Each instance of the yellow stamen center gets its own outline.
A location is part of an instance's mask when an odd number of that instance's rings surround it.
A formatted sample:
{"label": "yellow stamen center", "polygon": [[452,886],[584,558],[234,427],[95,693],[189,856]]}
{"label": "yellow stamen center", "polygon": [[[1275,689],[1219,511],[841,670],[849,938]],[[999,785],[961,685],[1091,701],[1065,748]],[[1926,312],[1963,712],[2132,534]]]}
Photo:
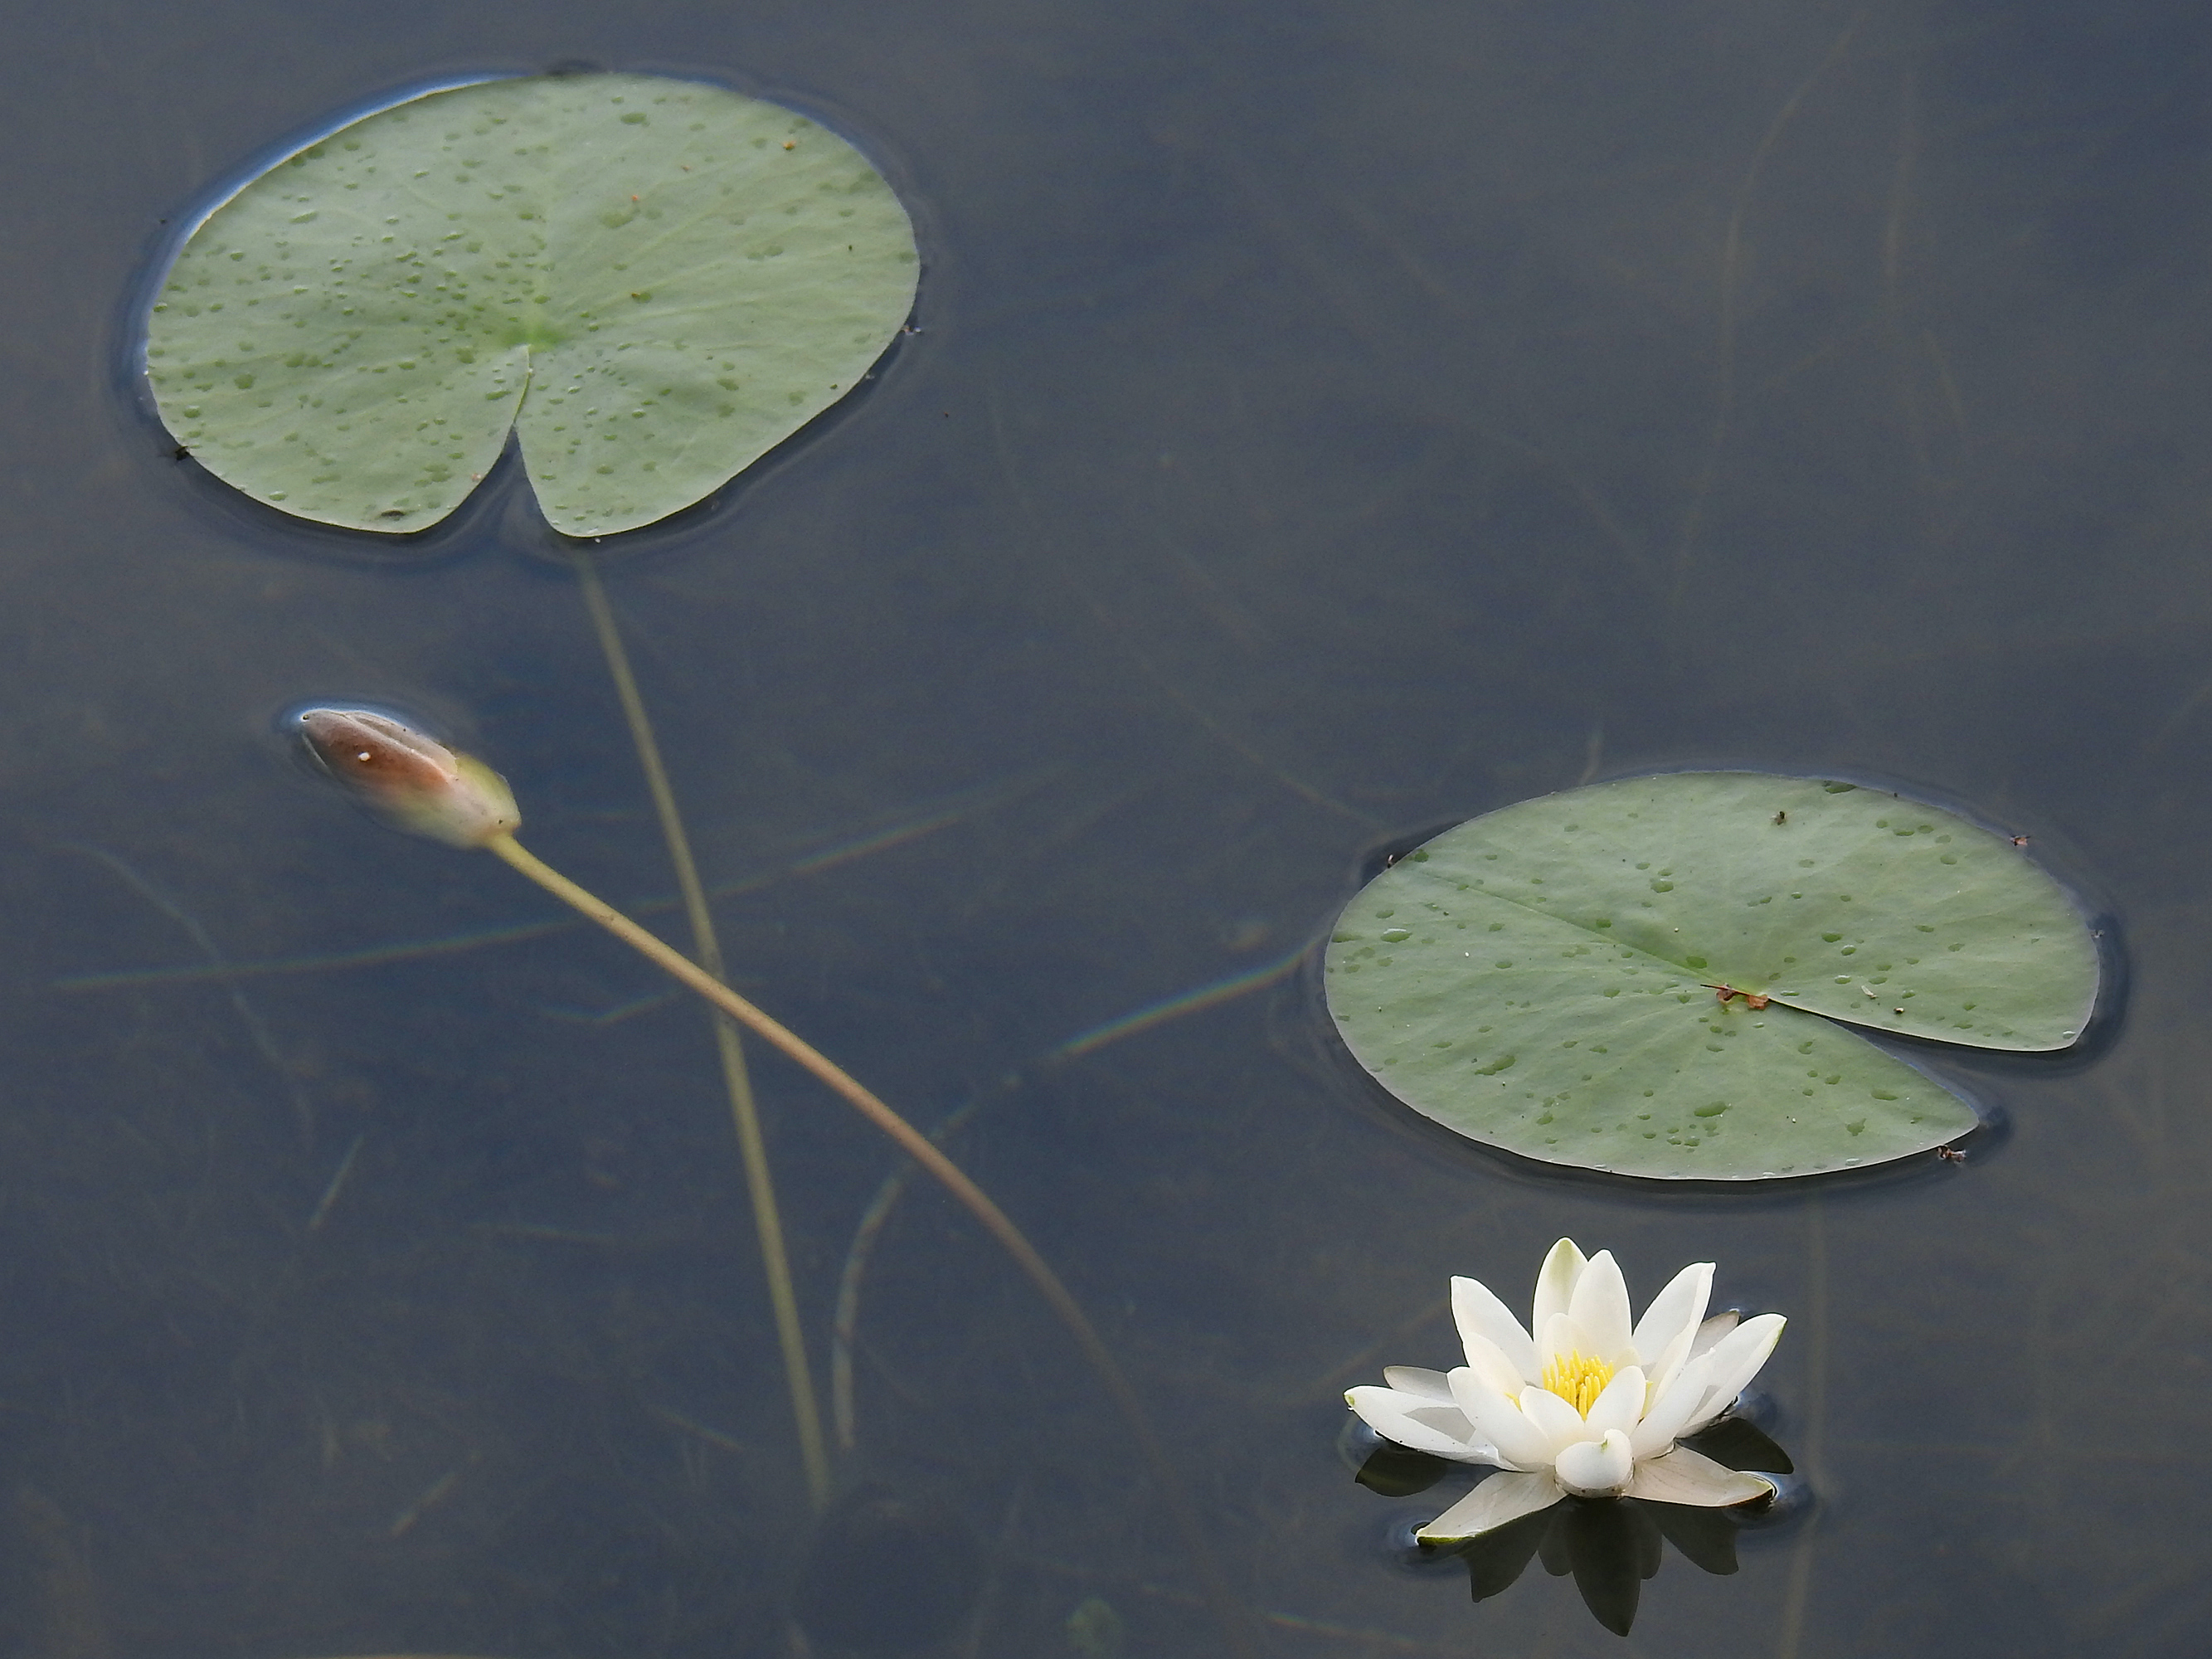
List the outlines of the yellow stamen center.
{"label": "yellow stamen center", "polygon": [[1546,1365],[1542,1386],[1573,1406],[1578,1413],[1586,1418],[1589,1408],[1613,1376],[1613,1368],[1600,1358],[1586,1358],[1577,1352],[1555,1358]]}

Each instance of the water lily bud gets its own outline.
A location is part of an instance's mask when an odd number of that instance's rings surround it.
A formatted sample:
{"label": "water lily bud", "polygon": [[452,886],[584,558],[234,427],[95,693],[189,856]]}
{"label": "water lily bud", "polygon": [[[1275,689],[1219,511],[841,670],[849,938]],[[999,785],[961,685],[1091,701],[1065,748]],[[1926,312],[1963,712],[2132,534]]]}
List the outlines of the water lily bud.
{"label": "water lily bud", "polygon": [[520,811],[506,781],[478,760],[450,749],[390,716],[370,710],[320,708],[306,710],[297,717],[305,742],[325,770],[402,828],[461,848],[479,847],[520,827]]}

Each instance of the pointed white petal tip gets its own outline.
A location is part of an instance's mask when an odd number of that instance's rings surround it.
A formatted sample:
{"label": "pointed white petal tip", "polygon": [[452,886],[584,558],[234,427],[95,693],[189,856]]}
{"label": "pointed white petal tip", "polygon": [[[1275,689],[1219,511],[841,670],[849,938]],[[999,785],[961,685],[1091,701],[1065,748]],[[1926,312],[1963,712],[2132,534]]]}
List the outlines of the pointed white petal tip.
{"label": "pointed white petal tip", "polygon": [[1688,1424],[1692,1428],[1713,1419],[1731,1406],[1770,1358],[1787,1322],[1778,1314],[1763,1314],[1740,1325],[1718,1341],[1707,1355],[1707,1393]]}
{"label": "pointed white petal tip", "polygon": [[1486,1463],[1495,1460],[1490,1443],[1471,1430],[1468,1419],[1457,1406],[1387,1389],[1364,1385],[1347,1391],[1346,1403],[1364,1424],[1382,1439],[1399,1447],[1462,1462]]}
{"label": "pointed white petal tip", "polygon": [[1698,1507],[1731,1507],[1771,1496],[1778,1489],[1772,1481],[1756,1474],[1734,1471],[1686,1447],[1678,1446],[1663,1455],[1637,1464],[1625,1495],[1648,1500]]}
{"label": "pointed white petal tip", "polygon": [[1423,1368],[1403,1366],[1385,1366],[1383,1371],[1385,1383],[1397,1393],[1420,1395],[1441,1403],[1450,1404],[1452,1397],[1448,1382],[1443,1373]]}
{"label": "pointed white petal tip", "polygon": [[1652,1366],[1675,1341],[1683,1340],[1686,1349],[1704,1317],[1716,1264],[1703,1261],[1684,1267],[1652,1301],[1634,1329],[1634,1343],[1642,1364]]}
{"label": "pointed white petal tip", "polygon": [[1563,1237],[1555,1243],[1541,1264],[1535,1287],[1530,1334],[1540,1345],[1545,1327],[1553,1316],[1567,1313],[1574,1288],[1588,1264],[1581,1251],[1571,1239]]}
{"label": "pointed white petal tip", "polygon": [[1631,1307],[1624,1276],[1609,1251],[1601,1251],[1591,1259],[1577,1281],[1570,1301],[1569,1316],[1593,1345],[1589,1352],[1614,1366],[1638,1362],[1633,1343]]}
{"label": "pointed white petal tip", "polygon": [[1535,1381],[1540,1371],[1531,1334],[1490,1290],[1477,1279],[1455,1276],[1451,1281],[1451,1301],[1455,1320],[1468,1352],[1468,1364],[1480,1367],[1484,1362],[1476,1357],[1479,1350],[1495,1351],[1524,1382]]}
{"label": "pointed white petal tip", "polygon": [[1549,1473],[1500,1473],[1480,1481],[1468,1496],[1417,1532],[1416,1537],[1424,1543],[1442,1544],[1466,1542],[1553,1504],[1566,1496],[1563,1489]]}

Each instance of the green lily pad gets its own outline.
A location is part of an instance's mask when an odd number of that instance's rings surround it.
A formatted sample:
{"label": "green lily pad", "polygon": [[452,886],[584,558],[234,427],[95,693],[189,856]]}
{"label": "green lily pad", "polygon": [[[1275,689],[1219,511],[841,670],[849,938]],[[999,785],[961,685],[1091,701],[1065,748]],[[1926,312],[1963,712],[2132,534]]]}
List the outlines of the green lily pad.
{"label": "green lily pad", "polygon": [[495,81],[432,93],[368,116],[286,157],[223,203],[195,230],[160,286],[149,325],[147,368],[163,422],[218,477],[286,513],[362,531],[417,532],[449,515],[493,465],[514,428],[539,505],[554,528],[574,537],[600,536],[648,524],[701,500],[854,387],[897,332],[910,310],[919,268],[909,220],[886,182],[850,144],[790,109],[701,82],[636,75],[585,75]]}
{"label": "green lily pad", "polygon": [[1970,1107],[1926,1076],[1844,1027],[1861,1026],[1984,1048],[2049,1052],[2076,1042],[2095,1005],[2100,974],[2096,942],[2067,895],[2012,842],[1924,804],[1844,784],[1742,773],[1683,773],[1610,782],[1516,804],[1449,830],[1382,872],[1346,907],[1326,953],[1328,1005],[1350,1050],[1398,1099],[1468,1137],[1546,1162],[1662,1179],[1750,1180],[1869,1165],[1942,1146],[1977,1126]]}

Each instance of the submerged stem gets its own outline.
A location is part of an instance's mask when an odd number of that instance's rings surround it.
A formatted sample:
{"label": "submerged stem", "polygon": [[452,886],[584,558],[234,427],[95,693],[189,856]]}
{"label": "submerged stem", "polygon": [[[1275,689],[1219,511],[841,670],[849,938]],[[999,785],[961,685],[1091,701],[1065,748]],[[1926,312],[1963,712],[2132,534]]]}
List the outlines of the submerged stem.
{"label": "submerged stem", "polygon": [[[831,1492],[831,1475],[765,1142],[738,1030],[721,1012],[709,1013],[742,1160],[811,1499],[817,1512],[827,1505]],[[588,550],[578,549],[573,556],[584,599],[625,718],[665,842],[693,939],[695,957],[704,973],[720,981],[726,973],[710,909],[677,802],[612,611]]]}
{"label": "submerged stem", "polygon": [[652,960],[655,964],[773,1045],[854,1107],[945,1188],[1007,1251],[1074,1338],[1127,1423],[1171,1510],[1232,1654],[1250,1655],[1256,1650],[1173,1465],[1152,1429],[1138,1395],[1075,1297],[1011,1218],[939,1148],[889,1105],[803,1039],[648,931],[538,859],[504,832],[482,843],[511,866]]}

